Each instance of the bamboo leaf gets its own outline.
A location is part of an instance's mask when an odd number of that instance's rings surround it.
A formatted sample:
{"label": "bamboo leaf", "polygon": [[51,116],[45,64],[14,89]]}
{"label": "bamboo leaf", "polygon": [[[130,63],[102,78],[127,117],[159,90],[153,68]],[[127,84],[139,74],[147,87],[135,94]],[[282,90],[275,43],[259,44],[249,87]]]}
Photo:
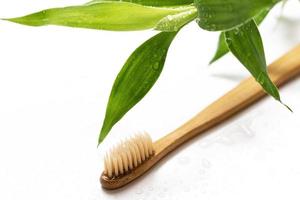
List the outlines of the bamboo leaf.
{"label": "bamboo leaf", "polygon": [[214,56],[209,63],[210,64],[211,64],[225,55],[229,52],[229,50],[226,43],[225,38],[225,33],[223,32],[221,32],[219,36],[217,47],[217,49],[214,55]]}
{"label": "bamboo leaf", "polygon": [[158,7],[165,6],[171,6],[186,5],[193,4],[194,0],[94,0],[87,3],[88,4],[92,4],[101,2],[106,1],[118,1],[129,2],[143,5],[150,6],[154,6]]}
{"label": "bamboo leaf", "polygon": [[144,43],[132,53],[119,73],[112,88],[107,108],[105,117],[99,138],[99,144],[103,141],[113,126],[134,106],[145,96],[155,83],[161,74],[169,47],[177,32],[161,32]]}
{"label": "bamboo leaf", "polygon": [[251,20],[251,21],[232,30],[225,32],[225,36],[227,45],[230,50],[235,56],[246,68],[263,88],[266,92],[277,100],[281,102],[279,93],[277,87],[273,83],[269,77],[267,71],[266,62],[263,45],[260,34],[254,21],[255,20]]}
{"label": "bamboo leaf", "polygon": [[[209,64],[211,64],[222,57],[229,52],[229,50],[225,41],[225,36],[224,32],[222,32],[219,37],[218,44],[216,52],[214,56],[210,62]],[[256,24],[260,25],[265,18],[269,12],[270,10],[270,8],[265,8],[267,9],[263,9],[259,14],[254,17],[254,22],[255,20]]]}
{"label": "bamboo leaf", "polygon": [[184,6],[168,8],[146,6],[125,2],[111,2],[103,1],[105,2],[96,3],[89,5],[73,6],[69,7],[48,9],[22,17],[7,19],[6,20],[17,23],[32,26],[57,25],[73,27],[96,29],[120,31],[140,30],[153,28],[161,19],[169,15],[173,15],[190,9],[192,6]]}
{"label": "bamboo leaf", "polygon": [[199,19],[197,21],[199,26],[204,29],[211,31],[219,31],[228,30],[233,28],[249,20],[259,13],[262,10],[271,7],[281,0],[220,0],[195,0],[195,4],[198,10],[198,15]]}
{"label": "bamboo leaf", "polygon": [[155,28],[156,30],[170,32],[174,31],[178,31],[181,27],[193,20],[197,17],[197,9],[193,7],[191,9],[177,14],[171,15],[169,15],[160,20],[157,24]]}

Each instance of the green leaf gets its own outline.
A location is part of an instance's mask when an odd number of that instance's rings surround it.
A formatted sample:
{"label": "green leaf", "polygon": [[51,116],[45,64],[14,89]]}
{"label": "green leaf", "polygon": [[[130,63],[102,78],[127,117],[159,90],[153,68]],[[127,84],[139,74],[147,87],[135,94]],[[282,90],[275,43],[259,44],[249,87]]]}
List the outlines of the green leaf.
{"label": "green leaf", "polygon": [[134,106],[145,96],[155,83],[161,74],[169,47],[177,32],[161,32],[144,43],[132,53],[119,73],[113,85],[108,104],[105,117],[99,139],[99,144],[103,141],[113,126]]}
{"label": "green leaf", "polygon": [[23,17],[8,19],[9,21],[21,24],[33,26],[54,25],[95,29],[121,31],[140,30],[152,28],[163,18],[169,15],[173,15],[191,9],[191,6],[184,6],[168,8],[144,6],[136,4],[124,2],[102,2],[89,5],[75,6],[49,9],[32,14]]}
{"label": "green leaf", "polygon": [[192,9],[176,14],[172,15],[169,15],[160,20],[157,24],[155,28],[156,30],[170,32],[174,31],[178,31],[181,27],[193,20],[197,17],[197,9],[194,7],[190,8]]}
{"label": "green leaf", "polygon": [[94,0],[92,1],[87,3],[87,4],[100,3],[98,2],[109,1],[118,1],[129,2],[143,5],[150,6],[154,6],[158,7],[165,6],[171,6],[186,5],[193,4],[194,0]]}
{"label": "green leaf", "polygon": [[195,3],[198,10],[198,19],[197,21],[199,26],[204,29],[211,31],[229,30],[249,20],[258,14],[262,10],[266,8],[270,8],[281,0],[219,0],[195,0]]}
{"label": "green leaf", "polygon": [[208,63],[211,64],[225,55],[229,52],[229,50],[226,43],[225,38],[225,34],[226,33],[222,32],[221,33],[219,36],[218,42],[217,49],[214,56],[210,62]]}
{"label": "green leaf", "polygon": [[253,19],[251,21],[232,30],[225,32],[225,36],[227,45],[230,50],[235,56],[246,68],[263,88],[269,95],[273,96],[276,100],[281,101],[279,93],[277,87],[273,83],[269,77],[267,71],[266,62],[263,45],[259,31]]}
{"label": "green leaf", "polygon": [[[211,64],[222,57],[229,52],[229,50],[225,41],[225,36],[224,32],[222,32],[219,37],[218,44],[216,52],[214,56],[210,62],[209,64]],[[259,14],[254,17],[254,22],[255,20],[256,24],[260,25],[261,23],[265,18],[269,12],[270,10],[270,8],[265,8],[267,9],[263,9]]]}
{"label": "green leaf", "polygon": [[271,6],[271,8],[267,8],[262,10],[253,18],[257,25],[260,25],[266,17],[272,8]]}

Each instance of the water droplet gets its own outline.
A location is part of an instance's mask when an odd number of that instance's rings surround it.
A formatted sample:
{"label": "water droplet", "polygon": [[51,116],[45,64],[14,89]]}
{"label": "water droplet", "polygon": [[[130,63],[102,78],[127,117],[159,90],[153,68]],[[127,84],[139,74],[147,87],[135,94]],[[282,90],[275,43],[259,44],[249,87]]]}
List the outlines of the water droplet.
{"label": "water droplet", "polygon": [[159,193],[159,197],[165,197],[167,195],[165,193],[161,192]]}
{"label": "water droplet", "polygon": [[149,186],[148,190],[151,191],[153,191],[154,188],[151,186]]}
{"label": "water droplet", "polygon": [[223,136],[219,136],[216,138],[216,142],[222,144],[226,145],[230,145],[234,143],[230,137]]}
{"label": "water droplet", "polygon": [[264,84],[265,80],[265,75],[262,73],[261,72],[257,78],[257,80],[262,86]]}
{"label": "water droplet", "polygon": [[144,191],[140,188],[135,192],[137,195],[141,195],[143,192]]}
{"label": "water droplet", "polygon": [[230,45],[232,43],[232,39],[231,38],[227,38],[225,39],[227,44]]}
{"label": "water droplet", "polygon": [[184,165],[188,164],[190,160],[189,159],[188,157],[180,157],[178,161],[180,164]]}
{"label": "water droplet", "polygon": [[215,29],[216,31],[216,25],[215,24],[211,24],[210,29],[214,31]]}
{"label": "water droplet", "polygon": [[230,4],[228,4],[227,7],[228,11],[231,11],[229,12],[233,11],[233,6]]}
{"label": "water droplet", "polygon": [[155,53],[153,56],[153,58],[158,58],[158,54]]}
{"label": "water droplet", "polygon": [[238,35],[240,31],[237,27],[235,30],[234,28],[234,34],[237,35]]}
{"label": "water droplet", "polygon": [[170,22],[173,18],[173,16],[172,15],[168,15],[167,18]]}
{"label": "water droplet", "polygon": [[207,159],[202,159],[202,166],[206,168],[210,168],[211,166],[210,160],[209,162]]}
{"label": "water droplet", "polygon": [[241,129],[242,129],[244,134],[249,137],[254,137],[255,135],[255,134],[252,129],[249,129],[251,128],[244,126],[246,125],[240,125]]}
{"label": "water droplet", "polygon": [[157,61],[152,67],[152,69],[156,71],[159,70],[159,63]]}
{"label": "water droplet", "polygon": [[205,174],[205,170],[204,169],[200,169],[198,172],[200,176],[201,174],[201,176]]}
{"label": "water droplet", "polygon": [[183,188],[184,192],[189,192],[190,191],[190,187],[188,186],[186,186]]}

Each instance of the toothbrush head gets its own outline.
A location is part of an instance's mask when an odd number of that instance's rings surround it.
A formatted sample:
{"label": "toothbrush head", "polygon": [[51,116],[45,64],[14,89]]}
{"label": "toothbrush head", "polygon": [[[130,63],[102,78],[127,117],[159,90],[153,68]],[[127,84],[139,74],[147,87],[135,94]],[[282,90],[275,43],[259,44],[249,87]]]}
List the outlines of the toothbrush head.
{"label": "toothbrush head", "polygon": [[100,179],[102,186],[107,189],[114,189],[118,186],[125,185],[124,182],[130,182],[133,176],[139,168],[139,166],[143,164],[148,160],[154,155],[154,151],[153,144],[151,137],[146,133],[141,133],[136,135],[126,140],[121,142],[110,150],[104,157],[104,171]]}

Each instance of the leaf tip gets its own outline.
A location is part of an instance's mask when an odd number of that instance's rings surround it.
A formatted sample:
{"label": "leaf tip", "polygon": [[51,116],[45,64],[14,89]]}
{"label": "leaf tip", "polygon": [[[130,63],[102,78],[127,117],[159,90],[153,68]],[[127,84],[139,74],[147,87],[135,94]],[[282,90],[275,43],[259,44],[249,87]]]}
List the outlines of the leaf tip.
{"label": "leaf tip", "polygon": [[99,147],[104,140],[106,136],[103,136],[101,133],[103,132],[101,132],[98,139],[97,149],[98,147],[99,149]]}
{"label": "leaf tip", "polygon": [[0,20],[3,20],[19,24],[31,26],[40,26],[48,24],[46,19],[45,21],[46,11],[41,11],[36,13],[35,13],[19,17],[11,18],[5,18]]}
{"label": "leaf tip", "polygon": [[97,149],[99,147],[103,140],[103,138],[102,140],[100,136],[98,139]]}
{"label": "leaf tip", "polygon": [[14,21],[15,18],[1,18],[0,20],[5,21],[17,23],[17,22]]}
{"label": "leaf tip", "polygon": [[98,141],[97,148],[99,148],[99,147],[102,142],[100,141]]}
{"label": "leaf tip", "polygon": [[281,102],[291,113],[294,113],[292,109],[287,105]]}
{"label": "leaf tip", "polygon": [[286,104],[282,102],[280,98],[279,99],[275,99],[277,100],[286,108],[292,113],[294,113],[292,109]]}
{"label": "leaf tip", "polygon": [[20,25],[21,21],[20,23],[20,18],[16,17],[17,18],[4,18],[0,20],[2,20],[11,22],[15,23],[19,23]]}
{"label": "leaf tip", "polygon": [[105,120],[103,123],[99,136],[98,141],[98,148],[99,146],[104,140],[112,128],[114,126],[112,125]]}
{"label": "leaf tip", "polygon": [[98,140],[98,144],[97,147],[99,147],[101,143],[102,143],[106,136],[108,132],[109,131],[104,131],[103,127],[102,129],[99,136]]}
{"label": "leaf tip", "polygon": [[209,64],[209,66],[213,64],[217,59],[214,57],[209,61],[208,66]]}

